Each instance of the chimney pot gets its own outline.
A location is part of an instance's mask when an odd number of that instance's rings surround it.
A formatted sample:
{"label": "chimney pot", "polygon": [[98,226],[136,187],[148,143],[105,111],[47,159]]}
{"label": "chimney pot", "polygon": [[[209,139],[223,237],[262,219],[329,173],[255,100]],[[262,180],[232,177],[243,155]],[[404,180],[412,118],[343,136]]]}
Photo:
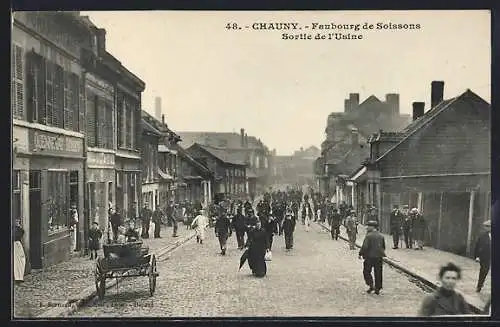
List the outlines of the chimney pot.
{"label": "chimney pot", "polygon": [[248,148],[248,136],[246,132],[245,134],[244,147],[247,148]]}
{"label": "chimney pot", "polygon": [[399,104],[399,94],[395,93],[388,93],[390,94],[386,94],[386,104],[391,115],[399,115],[399,109],[400,111]]}
{"label": "chimney pot", "polygon": [[350,112],[351,108],[351,104],[349,99],[345,99],[344,102],[344,112]]}
{"label": "chimney pot", "polygon": [[245,132],[244,128],[241,128],[240,131],[240,145],[243,149],[245,146]]}
{"label": "chimney pot", "polygon": [[425,106],[425,103],[423,102],[414,102],[412,103],[413,111],[413,122],[424,115]]}
{"label": "chimney pot", "polygon": [[437,105],[442,101],[443,101],[444,91],[444,81],[432,81],[431,84],[431,108],[435,107]]}
{"label": "chimney pot", "polygon": [[359,103],[359,93],[350,93],[349,95],[349,99],[351,110],[355,110],[358,107]]}
{"label": "chimney pot", "polygon": [[163,126],[164,124],[165,126],[165,115],[162,114],[161,117]]}

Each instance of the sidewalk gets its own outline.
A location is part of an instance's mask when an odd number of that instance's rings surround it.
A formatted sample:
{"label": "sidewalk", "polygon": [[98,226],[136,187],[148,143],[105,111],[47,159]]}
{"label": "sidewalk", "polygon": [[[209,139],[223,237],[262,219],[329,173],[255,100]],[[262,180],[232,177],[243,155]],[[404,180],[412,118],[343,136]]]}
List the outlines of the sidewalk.
{"label": "sidewalk", "polygon": [[[87,288],[95,288],[94,275],[95,260],[90,260],[89,256],[83,257],[80,256],[47,268],[43,270],[35,271],[25,277],[25,282],[19,285],[14,285],[14,318],[33,318],[44,314],[57,307],[63,307],[79,300]],[[190,235],[193,231],[187,230],[183,224],[179,224],[178,237],[172,238],[172,228],[167,227],[163,227],[161,234],[162,238],[158,239],[151,238],[143,240],[145,246],[149,247],[150,253],[161,254],[162,250],[172,245]],[[103,256],[102,249],[99,252],[99,256]]]}
{"label": "sidewalk", "polygon": [[[491,295],[491,270],[488,275],[484,285],[483,290],[479,294],[475,292],[479,270],[479,264],[469,258],[461,256],[448,252],[442,251],[429,247],[424,247],[424,250],[405,249],[407,248],[392,249],[393,244],[391,235],[382,234],[385,238],[386,250],[386,254],[389,264],[393,264],[423,279],[436,286],[438,282],[438,274],[440,267],[448,262],[452,262],[458,265],[462,270],[462,279],[458,285],[458,291],[463,294],[468,303],[478,308],[482,309]],[[360,247],[366,234],[366,226],[358,225],[357,246]],[[347,235],[344,228],[341,228],[341,237],[347,240]],[[329,228],[326,222],[323,226]]]}

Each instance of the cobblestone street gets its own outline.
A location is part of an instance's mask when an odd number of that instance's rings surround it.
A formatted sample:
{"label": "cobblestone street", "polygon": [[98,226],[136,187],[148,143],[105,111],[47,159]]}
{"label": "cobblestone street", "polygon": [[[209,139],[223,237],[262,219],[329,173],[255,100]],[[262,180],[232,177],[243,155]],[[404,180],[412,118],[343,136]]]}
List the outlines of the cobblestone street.
{"label": "cobblestone street", "polygon": [[192,240],[173,252],[170,257],[159,260],[159,276],[154,297],[149,296],[147,278],[125,280],[119,287],[108,290],[102,303],[96,301],[79,310],[72,317],[132,317],[185,316],[190,317],[227,316],[415,316],[425,292],[405,276],[384,264],[384,288],[380,296],[366,294],[362,274],[362,261],[357,258],[357,251],[350,251],[346,242],[331,240],[329,234],[314,223],[308,233],[299,222],[295,234],[295,249],[285,253],[283,237],[275,237],[273,247],[273,260],[268,263],[268,275],[262,279],[257,279],[252,276],[247,264],[238,273],[238,266],[241,253],[237,248],[234,233],[228,243],[228,254],[221,257],[213,229],[209,230],[207,241],[201,245]]}

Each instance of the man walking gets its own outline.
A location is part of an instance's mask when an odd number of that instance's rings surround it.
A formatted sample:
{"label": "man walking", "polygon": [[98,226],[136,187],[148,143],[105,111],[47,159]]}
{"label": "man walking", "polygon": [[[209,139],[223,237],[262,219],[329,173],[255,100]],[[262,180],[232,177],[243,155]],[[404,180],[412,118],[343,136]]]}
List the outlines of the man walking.
{"label": "man walking", "polygon": [[425,237],[426,226],[426,222],[422,214],[421,215],[419,211],[417,208],[413,208],[410,212],[411,219],[412,223],[412,230],[413,238],[416,244],[415,245],[415,250],[423,250],[424,241]]}
{"label": "man walking", "polygon": [[154,238],[161,238],[160,233],[161,229],[162,219],[164,215],[162,211],[158,205],[152,215],[152,220],[154,224]]}
{"label": "man walking", "polygon": [[480,292],[483,286],[488,273],[490,268],[491,256],[491,221],[489,220],[483,223],[484,228],[484,232],[480,235],[476,242],[475,249],[475,260],[480,263],[480,268],[478,281],[476,289],[476,292]]}
{"label": "man walking", "polygon": [[390,221],[391,233],[393,240],[393,249],[398,249],[399,247],[401,233],[403,221],[403,216],[397,205],[393,205],[393,210],[390,215]]}
{"label": "man walking", "polygon": [[[363,244],[359,252],[359,259],[364,258],[363,271],[364,281],[369,288],[366,292],[370,294],[373,290],[377,296],[382,288],[383,274],[382,276],[383,258],[385,255],[385,238],[377,231],[378,221],[369,221],[367,224],[367,233],[363,242]],[[372,269],[374,271],[374,275],[372,278]]]}
{"label": "man walking", "polygon": [[152,214],[151,210],[149,209],[147,201],[146,203],[145,201],[143,209],[141,210],[141,214],[142,228],[141,237],[146,239],[149,238],[149,231]]}
{"label": "man walking", "polygon": [[411,249],[413,246],[413,223],[412,218],[409,213],[405,214],[405,210],[403,210],[404,219],[403,222],[403,231],[405,244],[407,249]]}
{"label": "man walking", "polygon": [[283,223],[283,227],[285,242],[285,246],[286,250],[291,250],[293,247],[293,235],[296,223],[296,219],[290,207],[285,214],[285,218]]}
{"label": "man walking", "polygon": [[330,229],[332,240],[338,240],[340,232],[340,228],[342,220],[342,218],[340,214],[337,209],[338,208],[334,208],[332,209],[331,218],[331,224]]}
{"label": "man walking", "polygon": [[242,206],[238,206],[236,214],[233,218],[232,221],[232,226],[236,234],[238,249],[242,249],[244,248],[245,240],[245,233],[246,229],[245,218],[242,213]]}
{"label": "man walking", "polygon": [[231,223],[227,215],[227,212],[223,212],[218,218],[215,225],[215,234],[219,241],[222,256],[226,254],[227,245],[226,247],[228,237],[231,235],[231,228],[230,230]]}
{"label": "man walking", "polygon": [[357,232],[357,219],[356,219],[354,210],[348,214],[348,215],[345,220],[345,226],[349,241],[349,250],[353,250],[357,247],[355,247]]}

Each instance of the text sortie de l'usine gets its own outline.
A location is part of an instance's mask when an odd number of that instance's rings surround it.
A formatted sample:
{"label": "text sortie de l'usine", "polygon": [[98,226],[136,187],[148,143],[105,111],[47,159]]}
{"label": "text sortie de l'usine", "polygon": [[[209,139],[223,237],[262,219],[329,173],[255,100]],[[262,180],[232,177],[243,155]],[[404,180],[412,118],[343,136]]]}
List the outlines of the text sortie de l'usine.
{"label": "text sortie de l'usine", "polygon": [[[243,28],[259,31],[282,31],[281,38],[284,40],[310,40],[315,39],[346,40],[358,40],[363,39],[363,35],[360,31],[370,31],[419,30],[423,27],[417,23],[403,23],[381,22],[371,23],[367,22],[360,24],[327,23],[323,24],[319,23],[303,24],[292,22],[268,23],[270,22],[256,22],[245,26]],[[235,23],[227,23],[226,28],[230,30],[242,30],[243,27]]]}

